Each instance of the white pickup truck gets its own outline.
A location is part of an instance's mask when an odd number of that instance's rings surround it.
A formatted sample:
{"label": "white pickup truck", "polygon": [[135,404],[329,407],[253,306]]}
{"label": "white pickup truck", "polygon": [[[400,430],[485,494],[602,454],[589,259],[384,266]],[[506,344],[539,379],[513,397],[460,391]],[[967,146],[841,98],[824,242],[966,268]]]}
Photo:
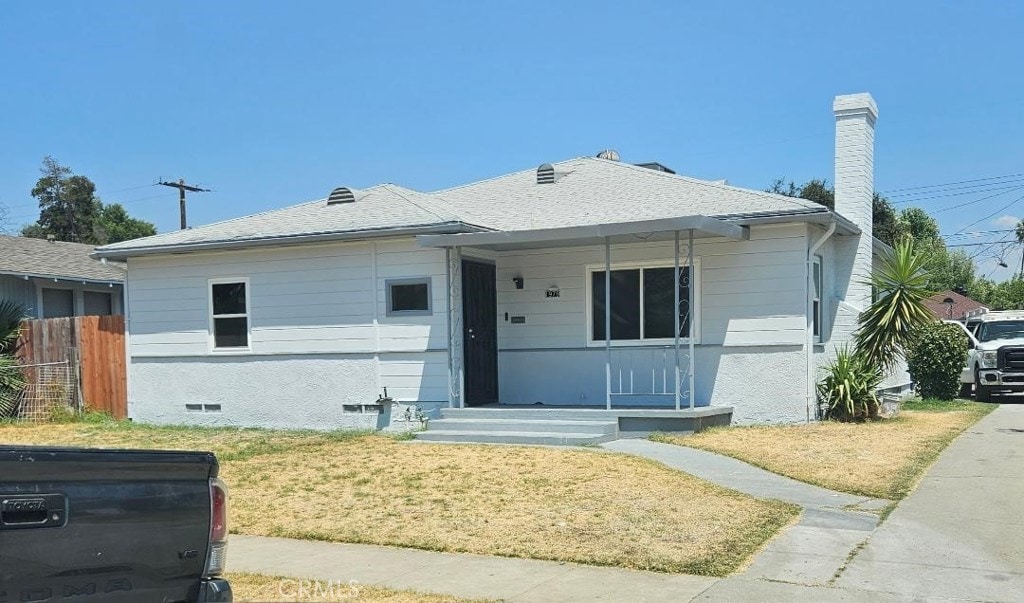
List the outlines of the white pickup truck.
{"label": "white pickup truck", "polygon": [[969,342],[968,358],[961,377],[964,393],[968,392],[973,386],[977,401],[988,401],[995,395],[1012,392],[1024,392],[1024,311],[1007,311],[1003,312],[988,312],[971,317],[978,323],[973,333],[961,323],[954,321],[944,321],[962,327]]}

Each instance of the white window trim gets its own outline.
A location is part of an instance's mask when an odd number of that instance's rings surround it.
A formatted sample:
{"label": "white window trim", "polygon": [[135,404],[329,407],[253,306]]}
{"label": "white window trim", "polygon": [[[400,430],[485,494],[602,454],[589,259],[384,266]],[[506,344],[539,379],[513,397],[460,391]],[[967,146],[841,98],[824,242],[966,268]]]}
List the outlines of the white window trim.
{"label": "white window trim", "polygon": [[[222,355],[239,354],[248,354],[252,352],[252,323],[251,300],[252,291],[250,285],[249,277],[219,277],[208,279],[207,283],[208,303],[208,351],[212,354]],[[217,315],[216,318],[239,318],[243,317],[247,319],[247,347],[216,347],[215,338],[213,304],[213,286],[219,284],[233,284],[242,282],[245,286],[245,314],[231,314]]]}
{"label": "white window trim", "polygon": [[73,317],[82,316],[84,303],[80,291],[73,283],[65,281],[52,281],[35,279],[37,307],[36,311],[38,318],[42,319],[44,315],[43,289],[49,289],[70,290],[72,294]]}
{"label": "white window trim", "polygon": [[[825,278],[823,260],[822,256],[815,254],[812,261],[811,289],[811,305],[812,313],[814,310],[814,302],[817,301],[817,315],[812,317],[812,334],[814,326],[814,320],[817,319],[818,332],[814,336],[815,343],[822,343],[825,330],[825,311],[824,306]],[[815,265],[818,270],[818,291],[813,290],[814,282],[814,277],[813,272]]]}
{"label": "white window trim", "polygon": [[[605,339],[593,341],[593,304],[592,273],[605,271],[605,263],[600,264],[589,264],[585,266],[584,282],[586,314],[585,336],[587,347],[606,347]],[[701,339],[701,258],[694,258],[694,268],[690,270],[691,281],[690,286],[693,290],[694,308],[691,309],[691,333],[694,339],[694,344],[699,344]],[[644,311],[642,299],[643,283],[642,269],[657,268],[673,268],[673,262],[661,260],[658,261],[611,262],[611,270],[634,269],[641,269],[641,290],[640,321],[643,325]],[[611,347],[665,346],[674,344],[675,338],[643,338],[636,340],[611,340]],[[689,344],[690,337],[679,337],[680,344]],[[686,268],[688,265],[685,259],[681,259],[680,268]]]}
{"label": "white window trim", "polygon": [[[433,314],[432,283],[432,277],[428,276],[422,277],[385,279],[385,317],[430,316]],[[391,287],[397,285],[418,285],[424,283],[427,287],[427,308],[424,310],[392,310],[392,294]]]}

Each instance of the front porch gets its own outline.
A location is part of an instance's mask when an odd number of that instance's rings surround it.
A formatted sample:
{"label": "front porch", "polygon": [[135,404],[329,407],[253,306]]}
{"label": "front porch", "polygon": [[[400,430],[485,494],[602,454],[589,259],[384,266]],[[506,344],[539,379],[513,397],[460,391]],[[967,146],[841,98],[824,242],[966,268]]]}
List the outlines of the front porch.
{"label": "front porch", "polygon": [[655,432],[692,433],[710,427],[727,425],[731,423],[732,408],[719,406],[677,410],[661,408],[618,408],[610,410],[601,407],[533,405],[487,404],[475,407],[441,409],[439,418],[429,422],[428,430],[418,434],[417,439],[428,441],[550,445],[594,445],[622,438],[643,438]]}
{"label": "front porch", "polygon": [[[545,404],[584,410],[692,411],[710,405],[709,399],[698,399],[695,369],[695,348],[700,337],[700,259],[695,252],[695,239],[724,242],[748,240],[749,229],[704,215],[636,222],[523,231],[420,236],[420,245],[444,249],[447,259],[449,362],[449,410],[502,402],[510,406]],[[642,424],[625,415],[626,423]]]}

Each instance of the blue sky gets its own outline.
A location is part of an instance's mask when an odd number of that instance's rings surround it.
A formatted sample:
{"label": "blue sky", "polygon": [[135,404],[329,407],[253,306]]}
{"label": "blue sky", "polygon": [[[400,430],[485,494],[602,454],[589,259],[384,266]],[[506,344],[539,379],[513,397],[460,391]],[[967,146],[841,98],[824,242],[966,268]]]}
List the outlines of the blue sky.
{"label": "blue sky", "polygon": [[[119,202],[163,231],[177,228],[176,191],[151,183],[181,177],[216,191],[191,197],[190,223],[201,224],[322,197],[337,185],[363,187],[386,181],[428,191],[614,147],[629,162],[658,160],[684,174],[760,189],[781,175],[799,181],[832,174],[833,128],[831,101],[835,94],[870,91],[880,106],[876,145],[876,189],[883,191],[1024,173],[1023,2],[609,2],[583,2],[5,2],[0,30],[0,198],[17,226],[38,217],[31,190],[43,155],[50,155],[95,181],[104,202]],[[1024,214],[1024,189],[1006,189],[1000,196],[936,214],[944,233],[998,230]],[[986,196],[979,187],[960,195],[928,199],[920,192],[898,198],[935,211]],[[1004,278],[1011,271],[995,269],[1001,247],[973,247],[982,273]],[[1014,246],[1004,253],[1006,262],[1019,268],[1021,251]],[[949,239],[961,243],[1005,236],[997,234]]]}

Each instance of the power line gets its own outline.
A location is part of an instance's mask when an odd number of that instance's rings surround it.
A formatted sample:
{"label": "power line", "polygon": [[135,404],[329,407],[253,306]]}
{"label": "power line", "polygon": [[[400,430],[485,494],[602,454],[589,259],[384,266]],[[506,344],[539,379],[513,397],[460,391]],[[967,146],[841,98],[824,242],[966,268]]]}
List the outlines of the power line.
{"label": "power line", "polygon": [[[949,192],[926,196],[921,196],[905,199],[895,200],[890,202],[895,205],[911,203],[917,203],[934,199],[977,194],[986,193],[996,191],[1003,191],[1017,189],[1024,187],[1024,184],[1015,183],[1008,186],[1002,186],[994,188],[981,188],[974,190],[970,190],[955,192]],[[1018,181],[1007,181],[1007,183],[997,183],[1000,185]]]}
{"label": "power line", "polygon": [[932,213],[940,213],[960,208],[1003,195],[1009,192],[1016,191],[1024,189],[1024,186],[1018,186],[984,197],[952,206],[950,206],[933,211]]}
{"label": "power line", "polygon": [[186,206],[186,201],[185,192],[210,192],[210,189],[204,189],[194,185],[187,185],[182,178],[176,183],[172,182],[160,181],[157,184],[178,189],[179,193],[180,225],[182,230],[187,229]]}
{"label": "power line", "polygon": [[891,189],[884,191],[880,191],[880,194],[884,194],[888,196],[901,191],[918,190],[932,188],[944,187],[983,181],[1004,179],[1009,178],[1014,178],[1024,176],[1024,173],[1016,173],[1007,175],[973,179],[947,183],[931,185],[928,185]]}
{"label": "power line", "polygon": [[969,228],[994,216],[999,213],[1008,209],[1017,203],[1024,199],[1024,195],[1021,195],[1008,204],[964,227],[953,234],[958,234],[965,231]]}

